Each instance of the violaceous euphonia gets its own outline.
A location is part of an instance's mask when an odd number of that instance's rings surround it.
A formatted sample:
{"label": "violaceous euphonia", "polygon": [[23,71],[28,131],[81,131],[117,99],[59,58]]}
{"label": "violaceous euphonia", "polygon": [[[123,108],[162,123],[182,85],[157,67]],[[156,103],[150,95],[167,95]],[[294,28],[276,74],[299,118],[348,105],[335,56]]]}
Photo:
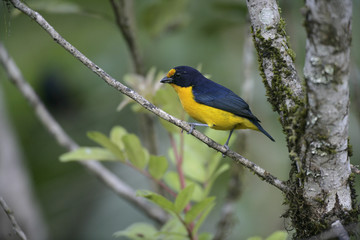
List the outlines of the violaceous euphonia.
{"label": "violaceous euphonia", "polygon": [[229,89],[206,78],[197,70],[188,66],[179,66],[171,69],[167,74],[160,82],[163,83],[168,83],[174,88],[178,95],[184,110],[193,118],[202,123],[190,123],[191,127],[190,134],[195,126],[207,126],[214,129],[221,130],[230,130],[230,133],[224,146],[228,149],[228,144],[234,129],[250,129],[260,131],[273,141],[276,141],[263,128],[260,124],[260,120],[250,112],[249,106],[244,100]]}

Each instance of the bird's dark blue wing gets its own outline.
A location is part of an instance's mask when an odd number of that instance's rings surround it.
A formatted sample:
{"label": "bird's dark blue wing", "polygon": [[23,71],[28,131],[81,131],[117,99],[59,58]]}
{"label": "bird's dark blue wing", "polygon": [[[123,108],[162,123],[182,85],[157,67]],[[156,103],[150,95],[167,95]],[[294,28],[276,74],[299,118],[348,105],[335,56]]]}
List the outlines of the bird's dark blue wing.
{"label": "bird's dark blue wing", "polygon": [[204,80],[198,83],[197,85],[193,87],[193,94],[196,102],[219,109],[230,112],[241,117],[244,117],[250,120],[254,120],[260,122],[252,113],[249,108],[248,104],[241,98],[231,91],[231,90],[208,79],[204,79]]}

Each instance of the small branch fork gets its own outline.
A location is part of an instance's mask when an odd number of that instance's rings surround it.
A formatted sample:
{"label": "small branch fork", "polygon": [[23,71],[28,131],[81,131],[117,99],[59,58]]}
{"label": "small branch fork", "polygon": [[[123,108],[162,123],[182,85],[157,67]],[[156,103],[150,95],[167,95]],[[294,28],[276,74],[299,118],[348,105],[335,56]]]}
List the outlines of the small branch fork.
{"label": "small branch fork", "polygon": [[[132,99],[151,112],[165,120],[181,128],[186,131],[190,131],[191,127],[189,124],[168,114],[155,106],[133,90],[117,81],[102,69],[90,60],[60,35],[39,13],[33,10],[20,1],[18,0],[10,0],[13,6],[34,20],[60,45],[71,54],[111,86]],[[248,168],[262,179],[285,193],[289,191],[288,187],[285,183],[254,163],[245,158],[239,154],[230,150],[228,150],[223,146],[217,143],[200,132],[194,129],[191,134],[210,147],[233,159],[237,163],[239,163]],[[98,163],[92,162],[90,164],[96,164]]]}

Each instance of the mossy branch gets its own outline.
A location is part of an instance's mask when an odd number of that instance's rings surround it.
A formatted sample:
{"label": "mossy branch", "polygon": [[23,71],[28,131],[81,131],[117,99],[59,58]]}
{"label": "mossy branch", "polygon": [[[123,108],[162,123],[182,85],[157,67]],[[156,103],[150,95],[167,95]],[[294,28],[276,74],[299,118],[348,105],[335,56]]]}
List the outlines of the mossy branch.
{"label": "mossy branch", "polygon": [[[14,7],[18,9],[38,23],[55,41],[86,66],[101,78],[108,84],[122,93],[131,98],[143,107],[154,114],[186,131],[190,131],[191,127],[189,124],[170,115],[155,106],[133,90],[117,81],[102,69],[90,60],[60,35],[39,13],[33,10],[18,0],[10,0]],[[230,150],[229,151],[223,146],[217,143],[200,132],[195,129],[191,134],[212,148],[220,152],[234,160],[237,163],[239,163],[248,168],[265,181],[281,190],[283,192],[287,192],[288,188],[286,184],[268,172],[242,156],[239,154]]]}
{"label": "mossy branch", "polygon": [[281,18],[279,8],[276,0],[248,0],[247,4],[251,22],[251,28],[255,47],[257,51],[260,71],[269,101],[272,105],[274,110],[280,115],[280,119],[286,139],[290,158],[293,162],[293,165],[296,170],[291,172],[296,173],[295,179],[302,174],[302,165],[303,155],[300,150],[304,140],[303,138],[306,121],[305,121],[307,112],[306,107],[306,101],[304,85],[300,79],[296,70],[294,61],[295,55],[289,45],[289,41],[285,29],[285,21]]}
{"label": "mossy branch", "polygon": [[349,93],[348,84],[349,72],[351,33],[352,0],[340,0],[327,2],[321,1],[305,1],[304,13],[305,19],[304,25],[307,32],[306,52],[304,70],[305,83],[299,78],[295,68],[293,52],[290,48],[284,20],[280,17],[280,10],[276,0],[248,0],[247,5],[249,10],[255,46],[258,54],[261,73],[269,101],[272,105],[274,110],[279,113],[281,122],[286,139],[290,158],[293,162],[293,168],[290,172],[290,182],[289,186],[292,190],[286,195],[290,210],[284,215],[292,218],[292,224],[296,230],[295,238],[305,238],[318,233],[330,226],[334,219],[339,219],[344,223],[357,221],[358,215],[354,202],[356,198],[352,196],[351,185],[349,153],[351,149],[348,145],[348,119]]}

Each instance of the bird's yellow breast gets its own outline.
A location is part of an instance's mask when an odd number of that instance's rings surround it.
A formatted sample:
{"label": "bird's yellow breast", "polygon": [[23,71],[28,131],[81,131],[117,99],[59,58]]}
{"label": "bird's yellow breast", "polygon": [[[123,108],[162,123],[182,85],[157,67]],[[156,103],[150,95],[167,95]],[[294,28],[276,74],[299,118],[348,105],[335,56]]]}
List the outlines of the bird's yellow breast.
{"label": "bird's yellow breast", "polygon": [[193,118],[198,121],[206,124],[210,127],[219,130],[245,129],[249,129],[258,130],[256,126],[247,119],[238,116],[232,113],[219,109],[215,108],[202,104],[196,102],[192,91],[192,87],[181,87],[174,84],[171,84],[177,93],[180,99],[182,105],[185,111]]}

